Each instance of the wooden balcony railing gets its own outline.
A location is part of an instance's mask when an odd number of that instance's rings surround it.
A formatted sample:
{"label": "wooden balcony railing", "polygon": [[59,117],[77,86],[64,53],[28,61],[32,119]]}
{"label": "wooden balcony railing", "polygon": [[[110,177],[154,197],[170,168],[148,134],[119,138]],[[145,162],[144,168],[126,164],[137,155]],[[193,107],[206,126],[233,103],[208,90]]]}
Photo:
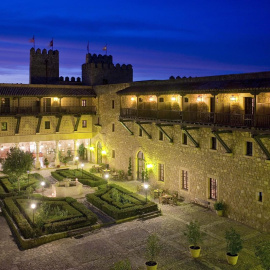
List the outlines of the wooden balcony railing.
{"label": "wooden balcony railing", "polygon": [[79,113],[92,114],[96,114],[96,107],[94,106],[70,106],[52,107],[54,106],[48,107],[41,107],[33,106],[31,107],[1,107],[0,109],[0,113],[3,115],[14,115],[21,114],[25,115],[38,114],[49,114],[53,115],[54,114],[68,114]]}
{"label": "wooden balcony railing", "polygon": [[182,123],[205,124],[209,124],[224,125],[234,127],[254,127],[270,129],[270,115],[256,115],[256,122],[254,115],[241,113],[240,114],[220,113],[203,112],[193,111],[176,111],[154,110],[139,110],[126,108],[122,108],[120,113],[120,117],[125,118],[138,119],[153,120],[170,121]]}

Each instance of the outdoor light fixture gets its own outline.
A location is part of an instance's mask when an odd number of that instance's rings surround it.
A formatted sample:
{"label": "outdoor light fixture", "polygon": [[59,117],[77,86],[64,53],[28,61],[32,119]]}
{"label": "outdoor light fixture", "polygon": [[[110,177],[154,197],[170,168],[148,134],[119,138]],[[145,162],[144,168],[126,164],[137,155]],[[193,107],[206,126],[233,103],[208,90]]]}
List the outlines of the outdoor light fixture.
{"label": "outdoor light fixture", "polygon": [[146,203],[147,201],[147,191],[149,187],[149,184],[148,183],[144,183],[143,186],[146,192]]}
{"label": "outdoor light fixture", "polygon": [[107,173],[103,176],[107,179],[109,178],[109,174]]}
{"label": "outdoor light fixture", "polygon": [[134,101],[136,99],[133,97],[131,97],[131,101]]}
{"label": "outdoor light fixture", "polygon": [[176,101],[176,97],[173,96],[171,99],[172,101]]}
{"label": "outdoor light fixture", "polygon": [[230,98],[231,101],[236,101],[236,96],[232,95]]}
{"label": "outdoor light fixture", "polygon": [[1,146],[1,150],[2,152],[4,148],[2,147],[4,146]]}
{"label": "outdoor light fixture", "polygon": [[102,150],[101,154],[102,152],[102,155],[106,155],[107,154],[106,150]]}
{"label": "outdoor light fixture", "polygon": [[55,96],[54,101],[58,101],[58,98],[56,97]]}
{"label": "outdoor light fixture", "polygon": [[94,151],[94,147],[92,146],[89,147],[90,151]]}
{"label": "outdoor light fixture", "polygon": [[58,146],[61,147],[61,143],[59,143]]}
{"label": "outdoor light fixture", "polygon": [[155,99],[151,96],[149,99],[150,102],[154,100]]}
{"label": "outdoor light fixture", "polygon": [[147,164],[147,167],[148,169],[153,168],[153,164]]}
{"label": "outdoor light fixture", "polygon": [[202,102],[203,100],[202,96],[199,95],[197,98],[198,103],[199,102]]}
{"label": "outdoor light fixture", "polygon": [[34,213],[36,206],[36,204],[34,203],[31,204],[31,208],[33,211],[33,224],[34,222]]}

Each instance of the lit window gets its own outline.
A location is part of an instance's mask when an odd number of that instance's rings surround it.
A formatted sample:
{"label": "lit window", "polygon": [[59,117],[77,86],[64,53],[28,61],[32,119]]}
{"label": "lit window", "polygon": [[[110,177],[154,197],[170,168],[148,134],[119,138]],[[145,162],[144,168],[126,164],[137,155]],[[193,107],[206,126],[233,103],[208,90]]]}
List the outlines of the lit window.
{"label": "lit window", "polygon": [[211,137],[211,149],[213,150],[217,150],[217,144],[216,137]]}
{"label": "lit window", "polygon": [[251,142],[246,142],[246,155],[248,156],[252,156],[253,154],[253,143]]}
{"label": "lit window", "polygon": [[188,190],[188,171],[184,170],[182,170],[182,189],[187,190]]}
{"label": "lit window", "polygon": [[184,133],[183,132],[182,139],[182,143],[183,145],[187,145],[187,135]]}
{"label": "lit window", "polygon": [[7,131],[7,122],[1,122],[1,130],[3,131]]}
{"label": "lit window", "polygon": [[87,120],[82,120],[82,128],[86,128],[87,126]]}
{"label": "lit window", "polygon": [[210,179],[210,199],[217,200],[217,179],[211,178]]}
{"label": "lit window", "polygon": [[85,107],[86,105],[86,100],[82,100],[82,106]]}
{"label": "lit window", "polygon": [[160,181],[164,182],[164,164],[158,164],[159,177],[159,181]]}
{"label": "lit window", "polygon": [[50,121],[45,121],[45,129],[50,129]]}
{"label": "lit window", "polygon": [[160,130],[159,132],[159,140],[163,141],[164,137],[162,132]]}

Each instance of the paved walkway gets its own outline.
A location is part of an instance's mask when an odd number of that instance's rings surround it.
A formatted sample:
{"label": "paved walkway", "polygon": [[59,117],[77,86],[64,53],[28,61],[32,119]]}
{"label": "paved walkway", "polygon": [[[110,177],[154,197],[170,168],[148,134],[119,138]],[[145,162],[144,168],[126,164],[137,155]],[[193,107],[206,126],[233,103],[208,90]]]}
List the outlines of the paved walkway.
{"label": "paved walkway", "polygon": [[[76,238],[72,237],[55,241],[33,249],[23,251],[19,250],[15,242],[8,226],[4,218],[0,215],[0,270],[41,270],[45,269],[62,270],[83,270],[87,269],[100,270],[110,270],[114,262],[128,258],[131,262],[133,270],[142,270],[146,269],[144,265],[146,259],[144,258],[146,241],[148,235],[153,232],[157,233],[161,240],[162,246],[162,250],[158,259],[158,270],[174,270],[227,269],[260,270],[259,262],[254,255],[255,245],[262,239],[270,239],[270,235],[261,233],[253,229],[223,217],[221,218],[211,211],[196,205],[183,203],[179,206],[160,205],[163,215],[153,219],[143,221],[137,220],[130,222],[116,225],[84,234],[82,238]],[[244,248],[240,253],[238,264],[235,266],[229,266],[226,261],[225,254],[226,243],[224,239],[225,230],[231,226],[241,233],[244,240]],[[205,233],[202,245],[201,257],[198,259],[192,259],[189,254],[187,241],[183,233],[187,223],[194,220],[198,220],[201,225],[201,229]],[[125,181],[124,185],[135,185],[135,183]]]}

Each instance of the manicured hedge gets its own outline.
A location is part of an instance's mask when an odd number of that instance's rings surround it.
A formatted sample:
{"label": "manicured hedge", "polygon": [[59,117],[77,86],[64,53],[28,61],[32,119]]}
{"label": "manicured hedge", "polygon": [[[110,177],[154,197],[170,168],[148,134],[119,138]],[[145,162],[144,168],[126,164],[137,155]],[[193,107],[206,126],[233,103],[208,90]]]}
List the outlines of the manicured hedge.
{"label": "manicured hedge", "polygon": [[[153,202],[149,201],[146,203],[144,198],[135,194],[134,194],[127,190],[114,184],[108,185],[102,189],[99,190],[93,194],[87,194],[86,197],[88,201],[103,211],[110,216],[117,220],[119,219],[123,219],[143,214],[144,213],[152,212],[158,210],[157,205]],[[110,191],[113,187],[114,188],[121,192],[125,193],[126,190],[128,198],[133,203],[129,203],[123,204],[124,203],[114,201],[109,197]]]}
{"label": "manicured hedge", "polygon": [[13,191],[13,187],[8,178],[3,178],[0,180],[3,187],[6,192],[9,193]]}
{"label": "manicured hedge", "polygon": [[[83,175],[81,175],[81,170],[71,170],[68,169],[64,170],[56,170],[56,171],[51,173],[51,174],[56,180],[61,181],[65,178],[74,178],[74,177],[78,178],[78,181],[85,185],[91,186],[92,187],[96,187],[102,185],[107,184],[107,181],[102,178],[95,175],[87,172],[88,171],[83,171]],[[74,174],[75,171],[75,176]]]}

